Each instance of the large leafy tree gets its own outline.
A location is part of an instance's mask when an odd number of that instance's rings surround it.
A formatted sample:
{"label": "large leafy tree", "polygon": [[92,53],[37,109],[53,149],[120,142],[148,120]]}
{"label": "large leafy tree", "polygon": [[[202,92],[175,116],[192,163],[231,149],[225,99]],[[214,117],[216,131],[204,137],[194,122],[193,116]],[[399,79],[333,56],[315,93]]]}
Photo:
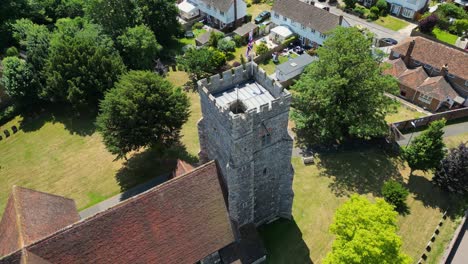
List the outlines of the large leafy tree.
{"label": "large leafy tree", "polygon": [[168,145],[178,140],[181,127],[187,121],[189,114],[189,104],[188,97],[178,88],[174,88],[172,84],[158,75],[148,71],[131,71],[126,74],[116,83],[115,87],[108,92],[100,105],[100,113],[97,119],[97,126],[103,136],[105,144],[108,150],[119,157],[124,157],[128,152],[145,147]]}
{"label": "large leafy tree", "polygon": [[128,28],[122,36],[118,37],[118,44],[121,54],[126,65],[131,69],[139,70],[140,69],[151,69],[154,64],[154,61],[157,57],[161,49],[161,47],[157,41],[155,37],[153,32],[145,25],[142,25],[131,28]]}
{"label": "large leafy tree", "polygon": [[24,16],[28,11],[28,4],[27,0],[1,0],[0,3],[0,50],[12,44],[13,39],[12,39],[10,26],[8,26],[16,20]]}
{"label": "large leafy tree", "polygon": [[38,95],[38,85],[35,80],[33,72],[30,66],[24,60],[17,57],[7,57],[2,61],[3,67],[3,75],[1,81],[4,87],[6,92],[10,97],[14,99],[19,103],[24,106],[31,105],[37,101]]}
{"label": "large leafy tree", "polygon": [[355,264],[359,263],[374,264],[402,264],[411,263],[411,259],[401,251],[402,242],[400,237],[396,234],[397,228],[397,215],[392,206],[381,199],[376,199],[376,203],[371,203],[368,199],[362,196],[354,195],[336,211],[333,222],[330,227],[330,231],[335,235],[335,240],[332,246],[332,251],[324,258],[324,263],[329,264]]}
{"label": "large leafy tree", "polygon": [[415,170],[429,171],[438,168],[446,153],[445,150],[445,144],[443,141],[443,137],[444,133],[443,129],[446,123],[445,118],[431,123],[428,128],[413,140],[408,147],[403,148],[403,156],[411,169],[411,173]]}
{"label": "large leafy tree", "polygon": [[183,56],[178,59],[178,62],[192,75],[192,79],[197,80],[208,77],[213,74],[223,66],[226,62],[226,58],[224,54],[216,49],[203,47],[204,48],[197,49],[193,48],[188,50]]}
{"label": "large leafy tree", "polygon": [[451,193],[457,193],[464,194],[468,193],[468,148],[467,143],[461,143],[458,147],[451,149],[447,157],[443,159],[440,165],[437,169],[433,178],[433,182],[437,185]]}
{"label": "large leafy tree", "polygon": [[121,58],[116,50],[114,49],[112,40],[101,32],[99,26],[90,23],[81,18],[73,19],[62,19],[57,22],[55,31],[52,35],[50,43],[48,59],[45,66],[46,84],[44,88],[44,96],[53,101],[60,101],[70,103],[76,110],[92,110],[97,108],[98,99],[101,99],[104,92],[112,87],[120,75],[124,72],[125,68]]}
{"label": "large leafy tree", "polygon": [[338,27],[331,34],[322,47],[318,49],[319,60],[311,64],[306,71],[292,88],[296,92],[293,102],[294,107],[292,117],[296,122],[298,134],[307,144],[325,143],[335,140],[340,140],[347,137],[368,138],[384,135],[389,129],[385,121],[385,117],[392,107],[392,101],[384,95],[385,92],[396,93],[398,89],[396,81],[390,76],[381,75],[382,70],[377,61],[372,54],[372,36],[361,32],[356,28],[346,28]]}
{"label": "large leafy tree", "polygon": [[139,17],[141,18],[142,22],[149,26],[155,34],[157,40],[163,44],[167,44],[171,39],[174,35],[178,33],[180,29],[180,25],[177,19],[178,13],[178,9],[175,4],[175,0],[136,0],[138,7]]}

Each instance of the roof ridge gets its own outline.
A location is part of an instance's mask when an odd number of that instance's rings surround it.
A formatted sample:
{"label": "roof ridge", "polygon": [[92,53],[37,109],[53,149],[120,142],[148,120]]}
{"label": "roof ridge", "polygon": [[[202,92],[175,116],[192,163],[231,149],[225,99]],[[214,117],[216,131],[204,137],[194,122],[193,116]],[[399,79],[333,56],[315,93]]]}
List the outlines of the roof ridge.
{"label": "roof ridge", "polygon": [[15,185],[13,185],[12,190],[12,195],[14,210],[15,210],[16,224],[18,231],[18,243],[19,249],[25,248],[24,247],[25,245],[23,235],[24,237],[23,231],[21,218],[17,196],[17,190],[19,187]]}
{"label": "roof ridge", "polygon": [[75,202],[75,200],[64,196],[54,194],[41,191],[27,188],[25,187],[14,185],[13,188],[15,188],[23,190],[30,192],[32,192],[39,193],[44,195],[51,196],[63,199],[69,200]]}
{"label": "roof ridge", "polygon": [[185,179],[188,175],[204,169],[205,169],[212,164],[216,164],[216,160],[212,160],[198,167],[193,170],[179,176],[152,188],[144,192],[127,199],[109,208],[90,217],[82,219],[65,227],[54,232],[26,246],[27,247],[33,246],[41,242],[73,228],[89,222],[104,215],[114,211],[119,208],[128,204],[149,193],[157,190],[164,189],[178,181]]}

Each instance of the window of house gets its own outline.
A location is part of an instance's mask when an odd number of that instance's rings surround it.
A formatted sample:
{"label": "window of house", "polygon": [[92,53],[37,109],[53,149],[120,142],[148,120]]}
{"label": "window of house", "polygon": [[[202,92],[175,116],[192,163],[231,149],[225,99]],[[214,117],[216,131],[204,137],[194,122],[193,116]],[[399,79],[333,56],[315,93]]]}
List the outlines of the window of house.
{"label": "window of house", "polygon": [[407,8],[404,8],[402,14],[403,17],[409,18],[413,18],[414,16],[415,11],[412,10]]}
{"label": "window of house", "polygon": [[303,30],[307,29],[306,28],[305,26],[301,24],[302,31]]}
{"label": "window of house", "polygon": [[425,64],[424,67],[425,68],[429,70],[433,69],[432,68],[432,66],[428,64]]}
{"label": "window of house", "polygon": [[282,20],[287,21],[287,18],[285,17],[282,18],[284,19]]}
{"label": "window of house", "polygon": [[211,9],[211,5],[207,5],[207,9]]}
{"label": "window of house", "polygon": [[275,13],[274,12],[274,17],[277,18],[279,18],[279,14]]}
{"label": "window of house", "polygon": [[312,29],[311,27],[311,32],[314,33],[315,33],[315,29]]}
{"label": "window of house", "polygon": [[296,26],[298,24],[296,22],[292,21],[291,20],[291,24],[292,26]]}
{"label": "window of house", "polygon": [[468,80],[465,81],[465,86],[468,86]]}
{"label": "window of house", "polygon": [[262,146],[265,146],[271,143],[271,134],[267,133],[269,134],[266,134],[262,135]]}
{"label": "window of house", "polygon": [[400,95],[404,97],[406,97],[406,91],[402,91],[404,90],[400,91]]}
{"label": "window of house", "polygon": [[419,99],[421,101],[425,103],[430,104],[432,100],[432,97],[429,96],[424,94],[420,94]]}
{"label": "window of house", "polygon": [[322,33],[320,33],[320,38],[321,38],[325,39],[326,37],[326,35]]}
{"label": "window of house", "polygon": [[456,77],[452,74],[448,73],[447,75],[448,77],[453,79],[454,78]]}
{"label": "window of house", "polygon": [[437,68],[433,68],[433,71],[438,73],[438,72],[442,71],[441,70]]}
{"label": "window of house", "polygon": [[267,173],[267,168],[264,168],[263,173],[263,175],[266,175]]}
{"label": "window of house", "polygon": [[224,12],[220,11],[220,15],[223,16],[224,16]]}

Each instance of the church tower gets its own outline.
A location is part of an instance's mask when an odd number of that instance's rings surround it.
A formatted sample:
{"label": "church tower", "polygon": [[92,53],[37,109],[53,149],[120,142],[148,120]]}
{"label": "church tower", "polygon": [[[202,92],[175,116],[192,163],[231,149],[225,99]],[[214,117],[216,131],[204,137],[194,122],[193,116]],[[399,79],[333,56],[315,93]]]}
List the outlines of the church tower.
{"label": "church tower", "polygon": [[231,218],[241,226],[245,224],[253,223],[257,225],[272,221],[280,217],[291,218],[293,196],[292,185],[294,171],[291,164],[293,141],[288,132],[288,124],[291,94],[266,74],[264,70],[260,68],[254,63],[248,63],[241,66],[198,82],[203,117],[198,124],[199,136],[201,148],[200,155],[201,161],[217,160],[224,178],[228,194],[228,205]]}

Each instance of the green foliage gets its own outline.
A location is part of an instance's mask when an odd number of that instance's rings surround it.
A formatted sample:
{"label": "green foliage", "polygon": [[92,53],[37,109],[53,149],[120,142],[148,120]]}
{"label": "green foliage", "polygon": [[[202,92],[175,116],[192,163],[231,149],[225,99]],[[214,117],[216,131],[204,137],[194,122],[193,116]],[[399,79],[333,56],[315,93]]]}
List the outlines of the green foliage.
{"label": "green foliage", "polygon": [[19,56],[19,52],[17,48],[13,46],[9,48],[6,51],[6,56],[9,57],[17,57]]}
{"label": "green foliage", "polygon": [[408,189],[402,186],[402,184],[396,181],[392,180],[385,182],[382,188],[382,194],[386,202],[390,203],[390,204],[394,205],[397,210],[401,210],[406,208],[406,200],[409,193]]}
{"label": "green foliage", "polygon": [[436,13],[439,15],[443,15],[445,17],[449,17],[459,19],[466,19],[468,18],[468,14],[463,8],[456,5],[452,3],[446,3],[438,6]]}
{"label": "green foliage", "polygon": [[175,35],[180,31],[181,31],[181,27],[177,19],[178,13],[178,9],[176,5],[174,0],[136,0],[139,16],[142,22],[149,26],[154,33],[158,41],[163,44],[167,44],[172,38]]}
{"label": "green foliage", "polygon": [[407,161],[411,171],[418,170],[427,171],[435,169],[439,166],[441,161],[445,155],[445,145],[443,141],[444,128],[446,121],[443,119],[431,123],[428,128],[413,140],[408,147],[403,148],[403,158]]}
{"label": "green foliage", "polygon": [[201,22],[197,22],[192,26],[192,30],[201,29],[203,28],[204,24]]}
{"label": "green foliage", "polygon": [[454,25],[454,30],[458,35],[462,35],[464,31],[465,32],[468,32],[468,19],[459,19],[455,21],[453,27]]}
{"label": "green foliage", "polygon": [[234,52],[236,47],[236,43],[234,41],[224,38],[219,41],[218,44],[217,48],[221,51],[225,53]]}
{"label": "green foliage", "polygon": [[269,49],[265,43],[261,42],[260,44],[256,46],[256,54],[259,56],[261,56],[265,54],[269,51]]}
{"label": "green foliage", "polygon": [[245,65],[246,61],[242,53],[240,56],[240,63],[243,65]]}
{"label": "green foliage", "polygon": [[401,251],[402,243],[401,239],[397,234],[397,214],[390,205],[383,200],[377,198],[375,203],[371,203],[368,199],[362,196],[354,195],[336,211],[333,222],[330,227],[331,233],[335,235],[335,240],[332,246],[332,251],[328,253],[323,262],[326,264],[356,264],[360,263],[373,264],[410,264],[412,259]]}
{"label": "green foliage", "polygon": [[372,53],[372,35],[362,33],[356,28],[343,28],[339,27],[331,33],[330,37],[325,40],[323,47],[318,48],[317,53],[320,59],[309,66],[292,88],[296,92],[293,101],[293,107],[292,117],[295,122],[298,135],[306,144],[328,143],[352,137],[367,139],[387,134],[388,126],[385,121],[386,114],[392,109],[392,100],[385,96],[384,92],[395,94],[398,90],[397,84],[393,77],[381,75],[382,70]]}
{"label": "green foliage", "polygon": [[28,64],[23,60],[17,57],[7,57],[2,61],[3,69],[3,75],[1,80],[6,92],[9,96],[22,104],[32,104],[38,97],[37,84],[34,80],[34,76],[32,71]]}
{"label": "green foliage", "polygon": [[369,18],[373,20],[375,20],[379,18],[380,10],[375,6],[374,6],[370,8],[370,14],[368,18]]}
{"label": "green foliage", "polygon": [[118,42],[122,57],[126,65],[131,69],[151,69],[154,63],[153,62],[157,57],[162,47],[160,46],[155,37],[153,32],[145,25],[141,25],[132,28],[128,28],[123,35],[118,37]]}
{"label": "green foliage", "polygon": [[378,0],[375,5],[379,10],[381,15],[386,15],[388,11],[388,5],[386,1],[387,0]]}
{"label": "green foliage", "polygon": [[44,88],[44,96],[53,101],[60,101],[70,103],[75,109],[91,111],[97,107],[97,103],[105,91],[111,88],[118,77],[125,69],[124,65],[117,51],[114,49],[112,40],[103,34],[98,26],[90,23],[80,18],[74,19],[61,19],[56,24],[57,29],[54,32],[51,37],[49,53],[45,68],[46,85]]}
{"label": "green foliage", "polygon": [[14,105],[10,105],[1,110],[0,111],[0,124],[4,124],[9,121],[13,119],[18,113],[18,108]]}
{"label": "green foliage", "polygon": [[346,8],[351,8],[351,9],[355,8],[357,1],[358,0],[344,0],[344,1]]}
{"label": "green foliage", "polygon": [[222,39],[224,38],[224,33],[220,32],[212,31],[210,34],[210,36],[208,42],[208,46],[215,48],[219,47],[218,46],[218,42]]}
{"label": "green foliage", "polygon": [[172,84],[158,75],[148,71],[132,71],[122,76],[113,89],[106,93],[104,100],[100,104],[100,112],[96,122],[97,126],[103,137],[105,145],[110,152],[121,157],[132,151],[137,150],[143,147],[166,146],[176,142],[179,138],[180,130],[183,124],[187,121],[189,114],[189,101],[187,96],[178,88],[174,88]]}
{"label": "green foliage", "polygon": [[458,147],[451,149],[448,155],[442,161],[440,165],[435,172],[433,179],[433,183],[445,190],[451,193],[466,194],[468,193],[468,148],[467,143],[461,143]]}
{"label": "green foliage", "polygon": [[197,80],[208,77],[215,73],[226,63],[226,59],[225,55],[221,52],[217,50],[212,48],[203,47],[199,49],[192,48],[187,51],[183,56],[178,58],[178,62],[190,73],[193,80]]}
{"label": "green foliage", "polygon": [[234,41],[237,47],[240,47],[244,45],[245,43],[246,45],[246,41],[245,38],[242,37],[238,35],[235,35],[233,38]]}

